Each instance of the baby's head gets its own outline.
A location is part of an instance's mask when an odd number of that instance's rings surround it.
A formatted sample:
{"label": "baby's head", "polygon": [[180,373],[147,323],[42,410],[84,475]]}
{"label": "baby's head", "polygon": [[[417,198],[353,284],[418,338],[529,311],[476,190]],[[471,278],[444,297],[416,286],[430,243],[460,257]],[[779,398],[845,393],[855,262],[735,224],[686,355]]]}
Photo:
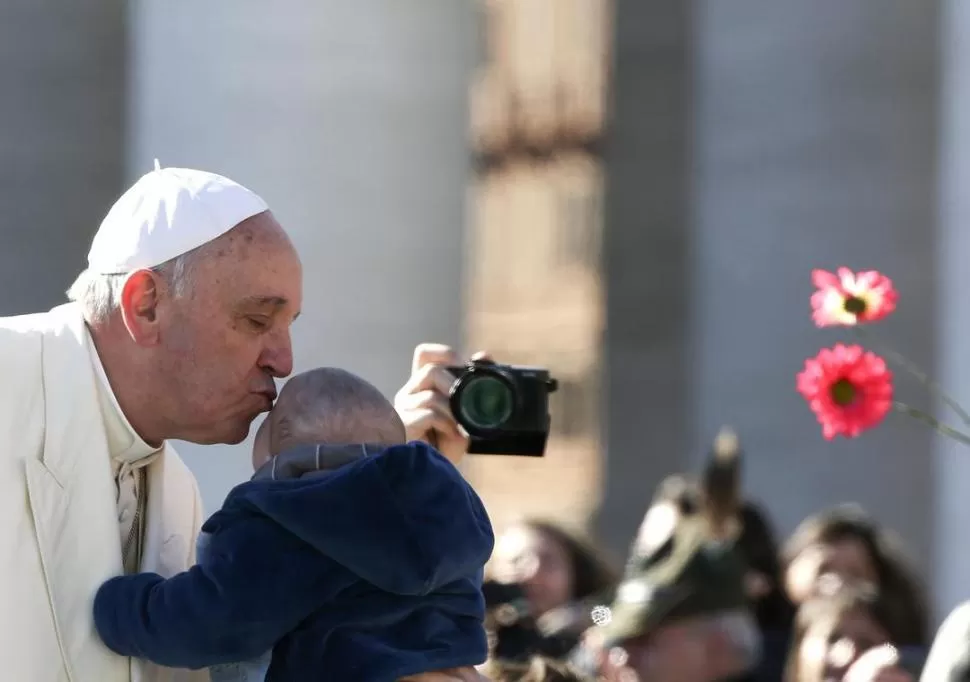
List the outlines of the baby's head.
{"label": "baby's head", "polygon": [[376,387],[352,373],[337,368],[319,368],[293,376],[283,387],[273,408],[257,431],[253,452],[253,465],[257,470],[269,459],[288,449],[301,445],[321,443],[338,444],[366,443],[384,445],[394,445],[406,442],[405,427],[393,406]]}

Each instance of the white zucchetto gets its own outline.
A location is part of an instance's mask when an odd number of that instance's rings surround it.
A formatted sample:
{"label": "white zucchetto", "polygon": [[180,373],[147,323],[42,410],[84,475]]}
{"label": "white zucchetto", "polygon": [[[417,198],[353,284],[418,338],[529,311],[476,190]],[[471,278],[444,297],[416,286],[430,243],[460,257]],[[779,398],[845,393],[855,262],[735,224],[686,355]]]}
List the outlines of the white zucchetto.
{"label": "white zucchetto", "polygon": [[161,168],[156,160],[155,170],[143,176],[119,198],[106,215],[94,237],[88,257],[88,270],[98,274],[126,274],[142,269],[155,267],[212,241],[230,230],[241,222],[269,209],[264,200],[248,189],[229,179],[213,173],[184,168]]}

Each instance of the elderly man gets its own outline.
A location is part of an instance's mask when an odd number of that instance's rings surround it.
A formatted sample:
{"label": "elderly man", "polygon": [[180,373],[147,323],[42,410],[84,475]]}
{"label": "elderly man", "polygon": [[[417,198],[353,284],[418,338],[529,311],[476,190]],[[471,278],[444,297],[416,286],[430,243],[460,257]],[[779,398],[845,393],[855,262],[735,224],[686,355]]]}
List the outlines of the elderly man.
{"label": "elderly man", "polygon": [[[289,329],[302,303],[301,264],[292,244],[261,198],[222,176],[187,169],[155,168],[119,198],[102,222],[88,255],[88,266],[68,292],[71,302],[45,313],[0,319],[0,349],[9,393],[0,418],[4,455],[0,460],[0,564],[4,580],[0,614],[0,658],[4,679],[38,682],[157,682],[207,678],[203,675],[164,669],[113,655],[100,642],[92,626],[91,602],[96,589],[106,579],[121,572],[154,571],[167,577],[192,565],[202,510],[195,480],[167,441],[181,439],[197,443],[237,443],[245,439],[256,416],[270,408],[275,397],[274,379],[291,373],[293,362]],[[439,365],[456,360],[446,347],[424,345],[415,352],[414,375],[396,399],[411,438],[434,437],[450,459],[460,457],[466,445],[445,408],[446,373]]]}

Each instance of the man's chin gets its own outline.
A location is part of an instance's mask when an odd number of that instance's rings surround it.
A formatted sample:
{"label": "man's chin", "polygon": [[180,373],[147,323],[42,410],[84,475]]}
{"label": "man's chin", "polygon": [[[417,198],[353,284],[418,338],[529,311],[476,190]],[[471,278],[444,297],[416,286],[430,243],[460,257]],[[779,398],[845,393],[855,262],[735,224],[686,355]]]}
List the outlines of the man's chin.
{"label": "man's chin", "polygon": [[249,430],[248,428],[243,432],[234,434],[226,438],[222,443],[228,445],[236,445],[241,443],[245,441],[248,436]]}
{"label": "man's chin", "polygon": [[248,438],[253,424],[263,411],[252,410],[247,413],[238,415],[232,419],[224,419],[217,422],[213,421],[209,429],[205,431],[199,429],[193,433],[184,433],[174,438],[199,445],[235,445],[243,442]]}

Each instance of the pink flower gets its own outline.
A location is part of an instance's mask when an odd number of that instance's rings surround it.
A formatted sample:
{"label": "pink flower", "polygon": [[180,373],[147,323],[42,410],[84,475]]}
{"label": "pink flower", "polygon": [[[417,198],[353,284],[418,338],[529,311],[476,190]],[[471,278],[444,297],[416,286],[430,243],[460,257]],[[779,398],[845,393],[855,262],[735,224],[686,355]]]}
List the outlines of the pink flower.
{"label": "pink flower", "polygon": [[820,327],[841,325],[850,326],[860,323],[871,322],[885,318],[895,310],[898,298],[898,294],[889,278],[877,271],[866,271],[855,273],[844,267],[839,267],[836,274],[818,269],[812,271],[812,281],[817,290],[811,297],[814,322]]}
{"label": "pink flower", "polygon": [[803,371],[797,375],[797,389],[808,403],[822,427],[824,437],[830,441],[837,436],[854,437],[880,423],[892,407],[893,390],[892,375],[883,359],[857,345],[836,344],[832,349],[822,349],[816,357],[807,359]]}

